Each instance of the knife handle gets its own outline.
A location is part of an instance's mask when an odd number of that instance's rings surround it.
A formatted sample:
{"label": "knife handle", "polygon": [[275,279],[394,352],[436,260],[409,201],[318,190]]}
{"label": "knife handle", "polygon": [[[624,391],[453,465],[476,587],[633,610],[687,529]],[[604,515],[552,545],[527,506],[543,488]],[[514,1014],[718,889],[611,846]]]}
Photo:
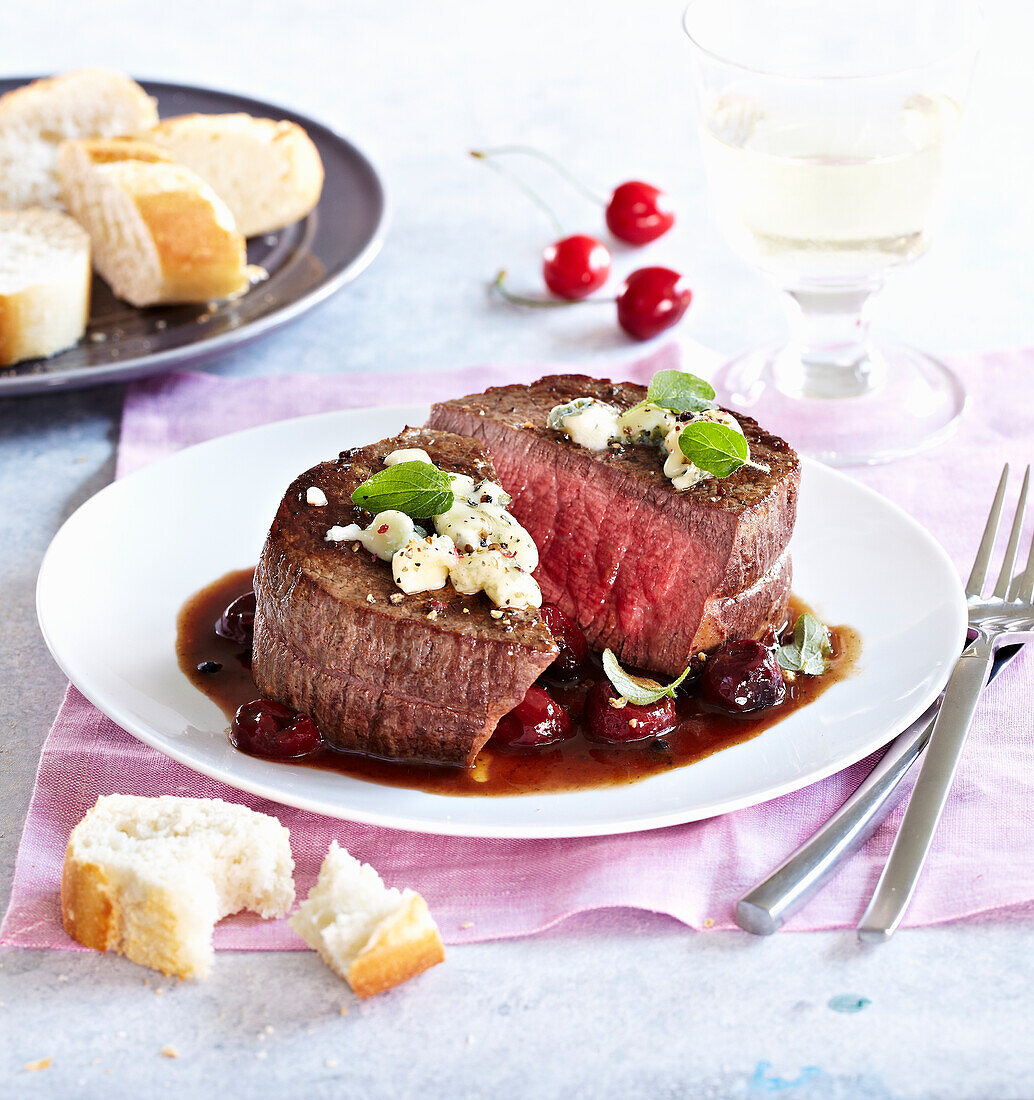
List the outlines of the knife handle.
{"label": "knife handle", "polygon": [[787,858],[772,874],[742,897],[736,905],[735,917],[741,928],[756,935],[771,935],[820,890],[842,862],[862,846],[904,794],[902,781],[928,741],[936,711],[935,705],[895,739],[879,762],[842,806],[814,835]]}
{"label": "knife handle", "polygon": [[919,774],[888,859],[870,903],[858,925],[858,936],[863,942],[878,943],[889,939],[897,928],[912,898],[951,787],[967,734],[991,669],[993,654],[989,646],[983,652],[969,651],[961,657],[949,680]]}

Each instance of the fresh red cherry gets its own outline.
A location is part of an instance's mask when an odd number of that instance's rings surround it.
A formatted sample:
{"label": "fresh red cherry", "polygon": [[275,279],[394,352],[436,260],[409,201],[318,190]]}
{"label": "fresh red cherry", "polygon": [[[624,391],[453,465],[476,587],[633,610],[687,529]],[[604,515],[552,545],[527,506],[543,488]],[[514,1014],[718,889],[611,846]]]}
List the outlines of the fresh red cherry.
{"label": "fresh red cherry", "polygon": [[550,631],[559,649],[559,654],[547,671],[547,677],[561,681],[573,680],[580,675],[588,654],[588,645],[584,634],[574,622],[556,605],[545,603],[540,609],[540,616]]}
{"label": "fresh red cherry", "polygon": [[249,754],[274,759],[292,759],[307,755],[318,749],[322,737],[312,720],[273,700],[261,698],[244,704],[236,712],[230,730],[230,742],[239,750]]}
{"label": "fresh red cherry", "polygon": [[648,340],[674,325],[683,317],[691,302],[692,292],[677,272],[664,267],[647,267],[632,272],[627,278],[616,298],[618,322],[628,335],[639,340]]}
{"label": "fresh red cherry", "polygon": [[251,645],[253,632],[256,606],[255,593],[251,591],[234,600],[224,611],[216,623],[214,628],[217,635],[242,645]]}
{"label": "fresh red cherry", "polygon": [[571,732],[571,722],[567,710],[555,702],[545,689],[534,685],[529,688],[523,701],[501,719],[492,737],[493,746],[505,751],[531,751],[552,745],[569,737]]}
{"label": "fresh red cherry", "polygon": [[610,274],[611,258],[608,250],[601,242],[590,236],[578,234],[564,238],[547,247],[543,253],[543,276],[548,289],[556,296],[570,300],[578,300],[586,297],[603,286]]}
{"label": "fresh red cherry", "polygon": [[623,701],[607,679],[596,682],[589,693],[585,712],[586,724],[585,735],[588,740],[604,744],[623,744],[655,738],[672,730],[677,725],[677,715],[673,700],[667,697],[653,704],[637,705]]}
{"label": "fresh red cherry", "polygon": [[707,659],[702,679],[702,696],[706,702],[734,714],[745,714],[780,703],[785,695],[785,682],[772,650],[753,640],[726,641]]}
{"label": "fresh red cherry", "polygon": [[668,196],[656,186],[640,181],[628,181],[615,188],[607,205],[605,213],[607,225],[613,235],[621,240],[634,245],[643,245],[659,238],[673,226],[675,218]]}

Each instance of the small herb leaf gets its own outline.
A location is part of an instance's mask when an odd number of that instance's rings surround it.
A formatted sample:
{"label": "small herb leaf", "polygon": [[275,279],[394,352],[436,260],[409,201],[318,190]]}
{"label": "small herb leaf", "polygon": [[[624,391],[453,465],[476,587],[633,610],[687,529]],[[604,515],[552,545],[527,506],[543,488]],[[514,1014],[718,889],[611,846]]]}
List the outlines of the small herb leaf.
{"label": "small herb leaf", "polygon": [[674,697],[676,688],[681,684],[690,671],[690,666],[671,683],[665,686],[649,678],[636,676],[622,669],[615,654],[608,647],[602,655],[603,668],[611,684],[618,693],[634,705],[649,705],[657,702],[665,696]]}
{"label": "small herb leaf", "polygon": [[686,458],[700,469],[719,478],[727,477],[749,462],[749,447],[743,435],[726,425],[707,421],[698,421],[689,423],[679,436],[679,446]]}
{"label": "small herb leaf", "polygon": [[810,675],[820,675],[827,670],[828,660],[832,655],[832,648],[827,628],[811,613],[803,613],[796,621],[792,641],[781,646],[776,650],[776,658],[780,667],[788,671],[801,672]]}
{"label": "small herb leaf", "polygon": [[415,519],[424,519],[443,514],[453,506],[455,499],[448,475],[432,465],[418,461],[407,461],[389,467],[375,474],[360,485],[352,494],[351,499],[356,505],[373,513],[389,510],[397,510]]}
{"label": "small herb leaf", "polygon": [[690,373],[674,370],[664,370],[656,373],[651,380],[645,401],[675,412],[697,412],[715,407],[715,390],[708,382]]}

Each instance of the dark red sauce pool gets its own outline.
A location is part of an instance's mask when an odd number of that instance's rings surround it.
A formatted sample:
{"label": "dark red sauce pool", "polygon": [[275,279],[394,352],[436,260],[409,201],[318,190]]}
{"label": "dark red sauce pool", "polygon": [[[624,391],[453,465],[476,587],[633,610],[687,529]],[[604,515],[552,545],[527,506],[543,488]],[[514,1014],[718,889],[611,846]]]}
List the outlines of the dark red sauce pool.
{"label": "dark red sauce pool", "polygon": [[[597,787],[633,782],[655,773],[691,764],[730,746],[755,738],[790,713],[813,701],[832,684],[850,674],[861,648],[859,638],[850,627],[832,627],[833,658],[830,669],[820,677],[799,676],[787,686],[785,701],[752,715],[732,718],[707,709],[695,694],[678,697],[676,729],[655,740],[611,748],[588,742],[579,731],[591,681],[563,687],[549,685],[552,696],[570,709],[576,736],[535,753],[521,754],[499,752],[490,744],[482,750],[473,769],[404,764],[323,748],[302,759],[278,762],[284,766],[316,767],[374,782],[449,795],[513,795]],[[259,696],[250,672],[250,653],[241,643],[217,635],[213,628],[226,606],[252,588],[253,569],[232,571],[198,592],[182,607],[177,624],[177,655],[181,669],[196,687],[221,707],[229,721],[239,706]],[[808,608],[792,597],[790,622]],[[597,654],[589,657],[592,674],[603,677]]]}

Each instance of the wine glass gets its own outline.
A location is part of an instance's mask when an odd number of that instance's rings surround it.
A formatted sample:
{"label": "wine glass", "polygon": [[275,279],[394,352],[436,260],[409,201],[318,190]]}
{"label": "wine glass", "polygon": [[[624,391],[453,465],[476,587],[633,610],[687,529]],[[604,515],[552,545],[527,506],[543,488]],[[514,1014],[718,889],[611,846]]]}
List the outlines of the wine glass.
{"label": "wine glass", "polygon": [[869,330],[871,300],[893,268],[913,261],[925,251],[941,217],[945,180],[957,151],[956,134],[977,51],[979,20],[974,7],[960,0],[692,0],[683,21],[694,48],[700,107],[700,142],[711,195],[725,234],[739,253],[773,278],[784,292],[792,336],[785,348],[753,350],[724,365],[714,381],[721,400],[790,439],[798,449],[834,465],[881,462],[933,445],[951,431],[965,408],[965,391],[951,369],[919,350],[871,341]]}

